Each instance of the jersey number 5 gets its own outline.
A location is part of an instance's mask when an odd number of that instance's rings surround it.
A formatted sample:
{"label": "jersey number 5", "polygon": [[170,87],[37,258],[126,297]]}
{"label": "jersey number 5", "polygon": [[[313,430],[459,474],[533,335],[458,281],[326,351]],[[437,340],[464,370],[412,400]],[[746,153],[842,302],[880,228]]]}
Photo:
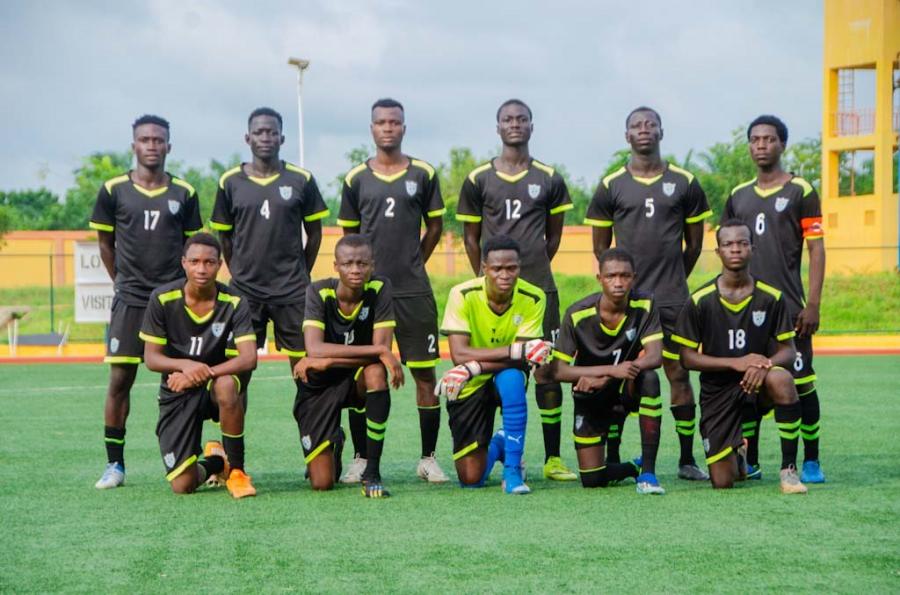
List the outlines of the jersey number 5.
{"label": "jersey number 5", "polygon": [[645,198],[645,206],[646,210],[645,215],[647,218],[651,218],[655,212],[654,200],[651,196],[651,198]]}

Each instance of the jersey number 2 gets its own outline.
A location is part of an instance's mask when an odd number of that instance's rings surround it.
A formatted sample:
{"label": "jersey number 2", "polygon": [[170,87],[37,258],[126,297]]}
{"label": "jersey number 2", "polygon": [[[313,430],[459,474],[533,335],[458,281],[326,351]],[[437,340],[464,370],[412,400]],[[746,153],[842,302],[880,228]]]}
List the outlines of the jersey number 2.
{"label": "jersey number 2", "polygon": [[394,218],[394,209],[396,202],[395,198],[389,196],[386,200],[387,205],[384,212],[384,217]]}

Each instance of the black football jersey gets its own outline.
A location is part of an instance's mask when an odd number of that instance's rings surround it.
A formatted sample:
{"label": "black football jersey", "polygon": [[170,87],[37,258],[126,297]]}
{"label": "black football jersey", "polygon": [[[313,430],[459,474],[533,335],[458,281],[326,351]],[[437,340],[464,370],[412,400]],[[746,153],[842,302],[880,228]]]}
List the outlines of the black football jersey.
{"label": "black football jersey", "polygon": [[637,277],[635,288],[652,294],[658,306],[681,306],[689,296],[683,260],[684,225],[701,222],[712,215],[706,196],[692,173],[668,163],[663,174],[650,178],[634,177],[625,166],[603,178],[596,190],[586,214],[585,224],[600,227],[612,227],[617,246],[627,250],[635,260]]}
{"label": "black football jersey", "polygon": [[[393,311],[391,282],[386,278],[374,277],[365,285],[362,299],[352,314],[346,315],[340,310],[336,294],[339,278],[326,278],[310,284],[307,290],[303,328],[313,326],[323,330],[325,343],[349,345],[372,345],[374,330],[380,328],[394,328],[396,324]],[[309,385],[329,384],[329,379],[345,376],[341,370],[329,370],[323,373],[309,373]]]}
{"label": "black football jersey", "polygon": [[169,185],[150,190],[133,183],[130,172],[106,181],[99,191],[89,224],[90,228],[115,234],[115,291],[126,304],[144,306],[153,290],[161,285],[184,277],[181,261],[184,239],[202,229],[198,198],[193,187],[185,181],[169,175]]}
{"label": "black football jersey", "polygon": [[[739,304],[728,302],[718,292],[717,277],[694,292],[681,310],[672,339],[676,343],[695,349],[700,349],[706,356],[734,358],[750,354],[770,355],[773,351],[773,343],[792,339],[795,335],[782,292],[757,279],[753,292]],[[699,377],[704,390],[715,391],[737,384],[743,378],[743,373],[728,371],[715,372],[702,372]]]}
{"label": "black football jersey", "polygon": [[754,252],[750,266],[751,275],[783,291],[793,318],[805,305],[805,297],[801,276],[801,264],[804,239],[822,239],[824,235],[822,224],[821,202],[815,190],[805,179],[795,176],[784,186],[762,190],[758,187],[755,179],[738,186],[732,191],[723,211],[723,219],[738,218],[748,224],[753,232]]}
{"label": "black football jersey", "polygon": [[548,217],[574,208],[565,183],[561,176],[551,167],[533,158],[528,169],[512,176],[499,171],[494,167],[493,161],[483,164],[471,172],[462,185],[457,211],[457,219],[464,222],[482,222],[482,242],[496,235],[508,235],[519,243],[521,251],[520,276],[548,293],[557,291],[547,254],[546,225]]}
{"label": "black football jersey", "polygon": [[616,365],[622,362],[636,359],[644,346],[654,341],[662,340],[663,334],[658,314],[649,295],[632,290],[625,314],[616,328],[607,328],[603,323],[599,312],[600,292],[591,294],[572,304],[567,310],[563,318],[560,334],[554,350],[554,357],[578,366]]}
{"label": "black football jersey", "polygon": [[430,295],[432,291],[420,249],[422,222],[427,219],[441,217],[445,211],[438,178],[434,169],[426,162],[410,157],[410,164],[405,170],[389,176],[374,171],[366,162],[352,169],[344,179],[338,224],[344,228],[353,229],[368,237],[373,244],[376,274],[390,279],[395,297]]}
{"label": "black football jersey", "polygon": [[[195,360],[213,367],[227,360],[226,347],[230,342],[237,344],[247,341],[256,341],[249,308],[240,297],[230,294],[226,285],[216,283],[217,293],[214,309],[204,316],[200,317],[187,307],[184,294],[185,281],[178,280],[154,289],[148,302],[139,338],[147,342],[163,345],[165,355],[172,358]],[[168,374],[162,374],[161,389],[168,391],[166,385]]]}
{"label": "black football jersey", "polygon": [[221,178],[210,224],[213,229],[231,232],[233,245],[229,269],[232,276],[231,284],[240,292],[256,300],[276,304],[296,303],[301,301],[309,279],[302,241],[301,228],[304,221],[314,221],[327,217],[328,211],[311,172],[283,161],[280,171],[267,178],[256,178],[245,173],[243,164],[224,173]]}

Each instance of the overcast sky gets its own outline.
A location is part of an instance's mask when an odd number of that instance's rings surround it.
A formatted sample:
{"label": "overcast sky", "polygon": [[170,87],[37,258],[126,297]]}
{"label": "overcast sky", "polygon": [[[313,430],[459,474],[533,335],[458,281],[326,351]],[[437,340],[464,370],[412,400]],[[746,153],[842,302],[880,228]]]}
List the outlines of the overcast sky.
{"label": "overcast sky", "polygon": [[128,149],[132,119],[143,112],[160,114],[172,122],[173,159],[199,165],[237,153],[249,155],[243,140],[248,112],[260,105],[272,106],[285,116],[285,158],[297,161],[296,76],[285,60],[292,55],[312,60],[304,84],[306,163],[323,185],[348,167],[345,152],[368,141],[369,106],[376,97],[392,96],[405,103],[407,118],[406,152],[435,163],[446,161],[450,147],[469,146],[481,157],[499,147],[494,118],[497,105],[511,96],[526,100],[534,110],[533,156],[545,161],[564,164],[575,177],[594,181],[613,151],[623,146],[623,118],[632,107],[647,103],[662,112],[665,135],[663,151],[679,156],[727,138],[731,130],[763,112],[777,113],[787,121],[794,139],[817,135],[821,127],[822,5],[813,0],[586,2],[415,1],[248,2],[205,0],[30,2],[4,0],[0,5],[0,72],[4,141],[0,147],[0,190],[45,185],[62,194],[82,156],[95,151]]}

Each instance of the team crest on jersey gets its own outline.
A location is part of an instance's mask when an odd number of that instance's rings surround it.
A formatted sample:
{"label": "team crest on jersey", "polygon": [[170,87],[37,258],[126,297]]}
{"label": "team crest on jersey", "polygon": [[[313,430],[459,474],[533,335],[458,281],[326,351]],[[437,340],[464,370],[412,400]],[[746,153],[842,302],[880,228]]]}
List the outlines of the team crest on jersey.
{"label": "team crest on jersey", "polygon": [[181,205],[178,201],[174,200],[168,200],[168,209],[172,215],[177,215],[180,210]]}
{"label": "team crest on jersey", "polygon": [[513,323],[517,325],[521,324],[523,320],[523,317],[519,314],[515,314],[512,318]]}
{"label": "team crest on jersey", "polygon": [[293,195],[293,186],[279,186],[279,192],[282,199],[287,200],[291,199]]}
{"label": "team crest on jersey", "polygon": [[789,203],[790,198],[784,197],[777,197],[775,201],[775,209],[777,212],[781,212],[785,210]]}
{"label": "team crest on jersey", "polygon": [[176,460],[173,451],[165,454],[164,458],[164,462],[167,468],[171,469],[175,464]]}
{"label": "team crest on jersey", "polygon": [[752,317],[753,323],[758,327],[762,326],[765,321],[766,317],[766,311],[752,311]]}
{"label": "team crest on jersey", "polygon": [[405,182],[405,187],[407,192],[409,196],[414,196],[418,188],[417,182],[409,180]]}
{"label": "team crest on jersey", "polygon": [[370,309],[368,306],[361,308],[358,318],[361,322],[367,319],[369,314]]}
{"label": "team crest on jersey", "polygon": [[310,450],[311,448],[311,439],[309,435],[306,435],[302,436],[301,441],[302,445],[305,450]]}
{"label": "team crest on jersey", "polygon": [[211,325],[211,331],[214,336],[218,338],[222,335],[225,329],[225,322],[216,322]]}
{"label": "team crest on jersey", "polygon": [[664,182],[662,185],[663,192],[666,196],[670,197],[674,194],[676,187],[676,183]]}
{"label": "team crest on jersey", "polygon": [[584,420],[584,416],[582,415],[576,415],[575,418],[575,428],[576,430],[580,430],[583,425]]}
{"label": "team crest on jersey", "polygon": [[541,184],[528,184],[528,194],[530,198],[535,199],[539,196],[541,189]]}
{"label": "team crest on jersey", "polygon": [[636,335],[636,329],[632,327],[632,328],[628,329],[625,334],[628,341],[633,341]]}
{"label": "team crest on jersey", "polygon": [[116,353],[118,350],[120,344],[119,340],[115,337],[112,337],[109,343],[109,348],[111,353]]}

